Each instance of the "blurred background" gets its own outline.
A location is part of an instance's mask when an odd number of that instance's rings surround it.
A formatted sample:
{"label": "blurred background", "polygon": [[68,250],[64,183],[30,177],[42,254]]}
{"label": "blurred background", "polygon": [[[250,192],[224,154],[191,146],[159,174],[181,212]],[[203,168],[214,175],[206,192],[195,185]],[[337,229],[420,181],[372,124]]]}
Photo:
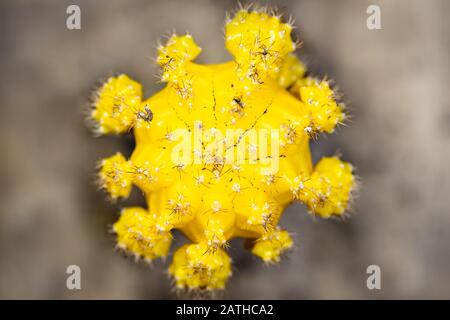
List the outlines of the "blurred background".
{"label": "blurred background", "polygon": [[[234,260],[234,273],[226,290],[218,297],[251,299],[414,298],[450,298],[450,174],[449,25],[450,1],[429,1],[293,0],[256,2],[273,6],[296,20],[296,37],[304,43],[299,53],[313,74],[333,78],[343,94],[352,115],[350,127],[342,127],[333,135],[323,137],[312,146],[315,159],[340,151],[345,159],[357,167],[362,184],[352,216],[344,221],[312,219],[301,205],[295,205],[286,210],[280,223],[295,235],[296,249],[279,265],[267,267],[242,248],[242,240],[233,241],[230,253]],[[103,298],[178,299],[166,272],[169,262],[157,262],[150,269],[114,251],[114,238],[107,229],[117,218],[120,207],[131,204],[143,204],[142,196],[135,190],[130,200],[114,204],[107,202],[105,193],[96,189],[95,176],[97,160],[119,151],[129,154],[133,146],[132,137],[94,137],[83,122],[92,92],[104,78],[115,72],[124,72],[144,84],[146,97],[162,88],[157,82],[158,69],[153,62],[157,42],[172,31],[192,33],[203,50],[199,62],[211,63],[229,60],[223,41],[224,14],[237,8],[237,1],[199,0],[183,1],[159,0],[39,1],[1,0],[0,9],[0,298],[55,299]],[[66,287],[66,267],[72,264],[81,266],[82,290],[69,291]],[[81,7],[81,30],[67,30],[66,9],[72,3]],[[366,9],[372,3],[381,7],[381,30],[368,30]],[[373,263],[381,268],[381,290],[368,290],[366,268]],[[185,240],[178,232],[174,248]]]}

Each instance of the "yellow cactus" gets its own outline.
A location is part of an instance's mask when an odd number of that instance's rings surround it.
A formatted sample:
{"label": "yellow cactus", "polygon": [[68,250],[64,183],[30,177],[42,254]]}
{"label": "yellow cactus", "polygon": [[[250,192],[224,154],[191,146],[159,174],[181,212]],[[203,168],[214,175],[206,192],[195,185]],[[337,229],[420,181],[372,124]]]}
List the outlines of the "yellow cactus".
{"label": "yellow cactus", "polygon": [[146,260],[168,256],[171,242],[171,230],[180,229],[192,243],[183,246],[175,252],[169,271],[178,288],[223,289],[231,273],[231,260],[226,252],[229,240],[235,237],[247,237],[252,244],[251,252],[267,263],[278,262],[283,253],[294,245],[288,232],[277,226],[284,208],[296,200],[306,203],[311,213],[323,217],[342,216],[349,203],[355,183],[351,165],[335,157],[324,158],[314,167],[311,160],[309,145],[310,138],[320,133],[332,133],[335,127],[344,120],[343,105],[337,102],[335,95],[328,82],[305,77],[305,67],[293,53],[296,46],[291,37],[292,26],[263,11],[242,9],[226,23],[226,46],[234,57],[234,61],[213,65],[200,65],[193,62],[201,51],[191,35],[173,35],[164,46],[159,46],[157,62],[162,67],[162,80],[168,85],[152,97],[143,100],[141,85],[125,75],[110,78],[98,92],[92,113],[97,133],[116,134],[133,131],[136,142],[135,150],[128,159],[119,153],[102,161],[99,176],[101,184],[113,198],[126,198],[133,184],[144,192],[148,208],[125,208],[113,228],[117,236],[118,246]]}

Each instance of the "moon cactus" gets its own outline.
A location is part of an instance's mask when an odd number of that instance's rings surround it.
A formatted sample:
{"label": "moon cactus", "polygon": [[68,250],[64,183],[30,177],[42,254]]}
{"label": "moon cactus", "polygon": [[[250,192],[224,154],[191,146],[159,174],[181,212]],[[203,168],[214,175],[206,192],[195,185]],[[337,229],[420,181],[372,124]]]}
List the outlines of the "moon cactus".
{"label": "moon cactus", "polygon": [[191,242],[175,250],[169,271],[178,288],[222,289],[231,274],[231,260],[226,251],[230,238],[241,237],[249,239],[252,253],[268,263],[278,262],[283,253],[294,245],[290,234],[277,225],[283,210],[294,201],[302,201],[312,214],[325,218],[344,215],[356,183],[351,165],[335,157],[324,158],[313,166],[308,142],[321,133],[332,133],[337,125],[345,120],[343,104],[338,103],[328,81],[305,76],[305,67],[293,53],[297,46],[291,39],[292,25],[265,11],[241,9],[226,22],[225,43],[234,60],[229,62],[211,65],[200,65],[193,62],[201,51],[191,35],[172,35],[165,45],[159,46],[157,61],[162,70],[161,80],[168,85],[152,97],[144,99],[141,85],[124,74],[109,78],[97,93],[91,115],[96,124],[95,130],[100,134],[134,133],[136,147],[129,158],[118,153],[101,161],[99,176],[102,186],[113,199],[128,197],[133,184],[141,189],[146,198],[147,208],[133,207],[123,209],[120,218],[114,225],[118,246],[140,258],[150,261],[169,254],[173,229],[180,229]]}

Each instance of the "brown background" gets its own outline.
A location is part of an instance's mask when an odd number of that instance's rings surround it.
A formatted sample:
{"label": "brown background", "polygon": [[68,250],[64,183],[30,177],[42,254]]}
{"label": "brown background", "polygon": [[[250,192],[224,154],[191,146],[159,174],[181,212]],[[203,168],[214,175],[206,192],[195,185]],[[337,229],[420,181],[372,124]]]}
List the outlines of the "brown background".
{"label": "brown background", "polygon": [[[222,298],[450,298],[450,161],[449,40],[449,1],[394,0],[378,2],[382,10],[382,30],[371,31],[366,28],[366,7],[378,1],[345,0],[341,1],[272,1],[271,4],[296,19],[298,38],[304,42],[301,54],[314,74],[334,78],[343,93],[353,116],[350,126],[341,128],[336,135],[324,137],[313,147],[315,159],[341,151],[344,159],[355,164],[363,183],[352,217],[344,222],[312,219],[303,207],[297,205],[287,209],[281,223],[295,235],[297,247],[279,266],[267,267],[242,249],[242,241],[233,241],[230,252],[234,260],[234,274]],[[84,114],[92,91],[102,79],[114,72],[125,72],[143,83],[148,96],[161,87],[154,76],[159,72],[153,62],[156,42],[173,30],[191,32],[204,50],[199,61],[212,63],[229,59],[223,44],[224,13],[237,7],[236,1],[110,1],[11,1],[0,2],[0,294],[0,298],[176,298],[166,274],[167,263],[158,262],[150,269],[114,252],[113,236],[108,233],[108,225],[115,221],[120,206],[143,203],[137,191],[130,200],[116,205],[107,202],[104,193],[96,191],[94,180],[96,161],[117,151],[131,152],[132,139],[124,137],[103,137],[94,139],[84,123]],[[82,14],[82,31],[70,31],[65,28],[66,6],[72,3],[80,4]],[[66,266],[76,264],[82,268],[82,291],[70,291],[65,288]],[[382,272],[382,291],[369,291],[366,287],[366,267],[371,264],[380,265]],[[177,241],[182,241],[182,234],[176,234]]]}

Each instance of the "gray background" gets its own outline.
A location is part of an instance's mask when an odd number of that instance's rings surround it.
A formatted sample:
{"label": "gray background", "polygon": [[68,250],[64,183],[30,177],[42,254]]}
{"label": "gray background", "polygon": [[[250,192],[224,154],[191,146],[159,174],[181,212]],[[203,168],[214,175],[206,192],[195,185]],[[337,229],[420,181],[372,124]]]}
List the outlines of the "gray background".
{"label": "gray background", "polygon": [[[355,165],[362,180],[362,187],[351,218],[343,221],[313,219],[297,204],[285,211],[281,224],[295,234],[296,248],[279,266],[266,267],[242,248],[242,240],[233,241],[230,253],[234,260],[234,274],[222,298],[450,298],[450,166],[449,29],[450,1],[371,1],[352,0],[336,1],[270,1],[296,20],[296,34],[303,43],[300,53],[315,75],[333,77],[343,93],[353,117],[349,127],[342,127],[335,135],[323,137],[313,147],[315,159],[341,151],[344,158]],[[132,150],[132,139],[128,137],[103,137],[94,139],[84,123],[84,115],[93,89],[111,72],[125,72],[145,85],[147,96],[162,87],[156,81],[157,67],[152,63],[156,42],[173,30],[191,32],[203,49],[200,62],[220,62],[229,58],[223,44],[223,25],[226,12],[238,7],[236,1],[105,1],[2,1],[0,7],[0,298],[178,298],[166,273],[167,263],[158,262],[150,269],[114,252],[113,236],[108,233],[108,226],[116,220],[120,206],[144,203],[136,190],[129,201],[115,205],[107,202],[104,193],[97,191],[94,181],[96,161],[119,150],[127,154]],[[82,31],[70,31],[65,28],[66,6],[72,3],[80,4],[82,12]],[[82,268],[82,291],[70,291],[65,288],[66,266],[76,264]],[[382,30],[370,31],[366,28],[366,7],[372,3],[379,3],[382,10]],[[371,264],[380,265],[382,272],[382,291],[369,291],[366,287],[366,267]],[[176,234],[177,244],[183,241],[182,234]]]}

